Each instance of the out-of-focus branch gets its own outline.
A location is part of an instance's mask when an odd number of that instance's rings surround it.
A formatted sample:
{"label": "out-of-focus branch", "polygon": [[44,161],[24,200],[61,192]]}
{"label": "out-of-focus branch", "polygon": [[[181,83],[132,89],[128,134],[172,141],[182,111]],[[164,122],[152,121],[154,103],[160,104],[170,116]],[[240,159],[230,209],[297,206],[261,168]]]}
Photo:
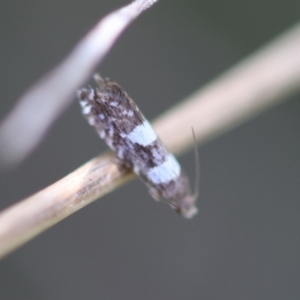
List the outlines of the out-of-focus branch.
{"label": "out-of-focus branch", "polygon": [[[163,115],[154,122],[154,126],[161,139],[172,152],[179,154],[191,147],[193,142],[190,127],[194,127],[198,141],[202,143],[231,128],[281,101],[300,88],[300,26],[298,25],[266,47],[239,64],[191,96],[184,102]],[[0,257],[4,256],[40,233],[94,200],[113,190],[133,177],[132,173],[124,169],[119,169],[113,157],[108,154],[94,159],[72,173],[49,187],[3,211],[0,215]]]}
{"label": "out-of-focus branch", "polygon": [[250,56],[193,94],[178,105],[154,121],[154,127],[169,148],[176,153],[181,153],[191,146],[191,125],[194,128],[198,142],[202,143],[234,127],[280,102],[285,100],[288,95],[300,90],[300,22],[298,24],[255,53]]}
{"label": "out-of-focus branch", "polygon": [[1,258],[66,217],[100,197],[115,189],[122,184],[133,178],[133,173],[116,165],[116,160],[112,153],[107,153],[91,160],[81,167],[62,179],[50,186],[5,210],[0,213],[0,258]]}
{"label": "out-of-focus branch", "polygon": [[2,164],[7,165],[15,164],[19,162],[28,155],[36,147],[43,137],[48,129],[55,120],[73,100],[75,91],[88,79],[94,69],[102,60],[124,29],[141,13],[156,2],[158,0],[135,0],[130,4],[109,14],[105,17],[84,37],[67,57],[55,68],[42,78],[23,95],[11,112],[5,119],[0,127],[0,160]]}

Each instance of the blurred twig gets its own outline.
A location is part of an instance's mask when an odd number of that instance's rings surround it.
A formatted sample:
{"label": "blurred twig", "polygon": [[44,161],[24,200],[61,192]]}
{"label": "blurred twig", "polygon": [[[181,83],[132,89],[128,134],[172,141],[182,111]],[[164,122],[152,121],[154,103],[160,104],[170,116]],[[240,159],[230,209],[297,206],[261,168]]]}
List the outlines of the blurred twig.
{"label": "blurred twig", "polygon": [[[192,146],[191,125],[193,126],[198,140],[200,144],[233,127],[273,105],[285,99],[288,95],[300,89],[300,24],[292,29],[203,88],[191,96],[184,102],[163,115],[154,122],[154,126],[158,134],[169,149],[177,154],[181,153]],[[54,224],[132,178],[133,174],[126,170],[118,168],[111,154],[105,154],[89,162],[80,168],[51,186],[5,210],[0,215],[0,257],[4,256]]]}
{"label": "blurred twig", "polygon": [[181,153],[191,146],[191,134],[190,127],[193,126],[199,143],[202,143],[246,121],[253,116],[260,113],[279,102],[286,100],[287,96],[300,90],[300,22],[280,36],[236,65],[213,81],[197,91],[178,105],[154,121],[154,127],[168,147],[175,153]]}
{"label": "blurred twig", "polygon": [[146,9],[158,1],[156,0],[135,0],[130,4],[113,12],[106,16],[82,39],[68,56],[55,68],[43,77],[24,94],[10,113],[1,124],[0,129],[0,161],[2,165],[8,165],[17,164],[28,155],[40,142],[48,129],[55,120],[74,99],[74,93],[89,77],[94,69],[103,59],[118,37],[133,20]]}
{"label": "blurred twig", "polygon": [[120,169],[115,163],[115,158],[110,152],[91,160],[81,167],[67,176],[52,185],[5,210],[0,215],[0,258],[17,248],[45,230],[71,214],[105,194],[116,188],[133,177],[133,173],[123,168]]}

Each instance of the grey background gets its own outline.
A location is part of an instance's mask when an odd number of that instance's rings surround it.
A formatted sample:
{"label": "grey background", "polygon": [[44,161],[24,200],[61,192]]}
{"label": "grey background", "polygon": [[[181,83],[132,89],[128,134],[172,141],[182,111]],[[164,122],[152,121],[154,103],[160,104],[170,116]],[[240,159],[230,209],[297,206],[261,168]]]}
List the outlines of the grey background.
{"label": "grey background", "polygon": [[[287,101],[200,148],[201,168],[201,195],[199,201],[199,215],[191,221],[184,220],[166,206],[153,201],[140,181],[136,180],[83,209],[44,233],[0,262],[0,299],[74,299],[300,299],[299,241],[300,145],[300,94],[296,94]],[[197,1],[161,0],[151,9],[142,15],[122,36],[99,69],[101,73],[118,81],[138,103],[150,120],[193,91],[207,82],[295,23],[299,17],[300,4],[298,0],[227,0],[209,0]],[[2,2],[0,8],[0,70],[1,101],[0,118],[5,115],[22,92],[62,59],[74,45],[97,21],[102,15],[128,2],[116,0],[57,1],[11,0]],[[17,169],[0,174],[0,210],[10,205],[59,179],[107,148],[82,118],[76,100],[54,125],[40,147]],[[194,175],[194,157],[191,151],[179,159],[192,179]]]}

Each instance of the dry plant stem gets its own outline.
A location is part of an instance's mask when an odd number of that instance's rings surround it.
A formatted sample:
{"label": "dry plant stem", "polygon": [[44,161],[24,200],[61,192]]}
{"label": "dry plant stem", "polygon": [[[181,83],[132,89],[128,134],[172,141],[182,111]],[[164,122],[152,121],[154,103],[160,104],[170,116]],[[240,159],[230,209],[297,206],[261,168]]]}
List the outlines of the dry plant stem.
{"label": "dry plant stem", "polygon": [[0,258],[17,248],[56,223],[105,194],[116,188],[134,176],[132,172],[116,164],[116,159],[112,153],[107,153],[88,162],[84,165],[64,178],[50,186],[28,198],[16,204],[0,213]]}
{"label": "dry plant stem", "polygon": [[[156,120],[154,126],[158,134],[171,151],[180,154],[192,146],[193,142],[191,129],[193,125],[198,141],[202,143],[231,128],[284,99],[289,94],[299,89],[300,85],[300,26],[297,26],[269,45],[230,70],[208,85],[191,96],[185,101]],[[0,214],[0,257],[4,256],[62,219],[129,180],[134,175],[125,170],[119,170],[115,160],[109,155],[103,155],[91,161],[68,176],[49,187],[7,209]]]}
{"label": "dry plant stem", "polygon": [[23,95],[11,112],[0,126],[0,161],[4,164],[8,165],[18,163],[30,153],[37,145],[41,140],[50,126],[54,121],[74,99],[75,92],[90,76],[94,68],[100,63],[124,29],[142,12],[153,4],[158,0],[136,0],[130,4],[109,14],[100,21],[78,44],[68,56],[55,68],[42,78]]}

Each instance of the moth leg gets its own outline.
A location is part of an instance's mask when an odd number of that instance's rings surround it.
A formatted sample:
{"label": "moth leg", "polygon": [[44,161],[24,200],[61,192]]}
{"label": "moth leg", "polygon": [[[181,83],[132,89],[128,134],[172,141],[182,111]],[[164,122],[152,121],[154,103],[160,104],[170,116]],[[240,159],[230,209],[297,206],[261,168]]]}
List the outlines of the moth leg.
{"label": "moth leg", "polygon": [[127,169],[132,169],[132,166],[127,162],[120,158],[116,156],[114,157],[114,161],[117,165],[120,170]]}
{"label": "moth leg", "polygon": [[158,190],[151,186],[149,186],[149,191],[150,195],[155,199],[153,200],[159,201],[161,198],[161,194]]}

